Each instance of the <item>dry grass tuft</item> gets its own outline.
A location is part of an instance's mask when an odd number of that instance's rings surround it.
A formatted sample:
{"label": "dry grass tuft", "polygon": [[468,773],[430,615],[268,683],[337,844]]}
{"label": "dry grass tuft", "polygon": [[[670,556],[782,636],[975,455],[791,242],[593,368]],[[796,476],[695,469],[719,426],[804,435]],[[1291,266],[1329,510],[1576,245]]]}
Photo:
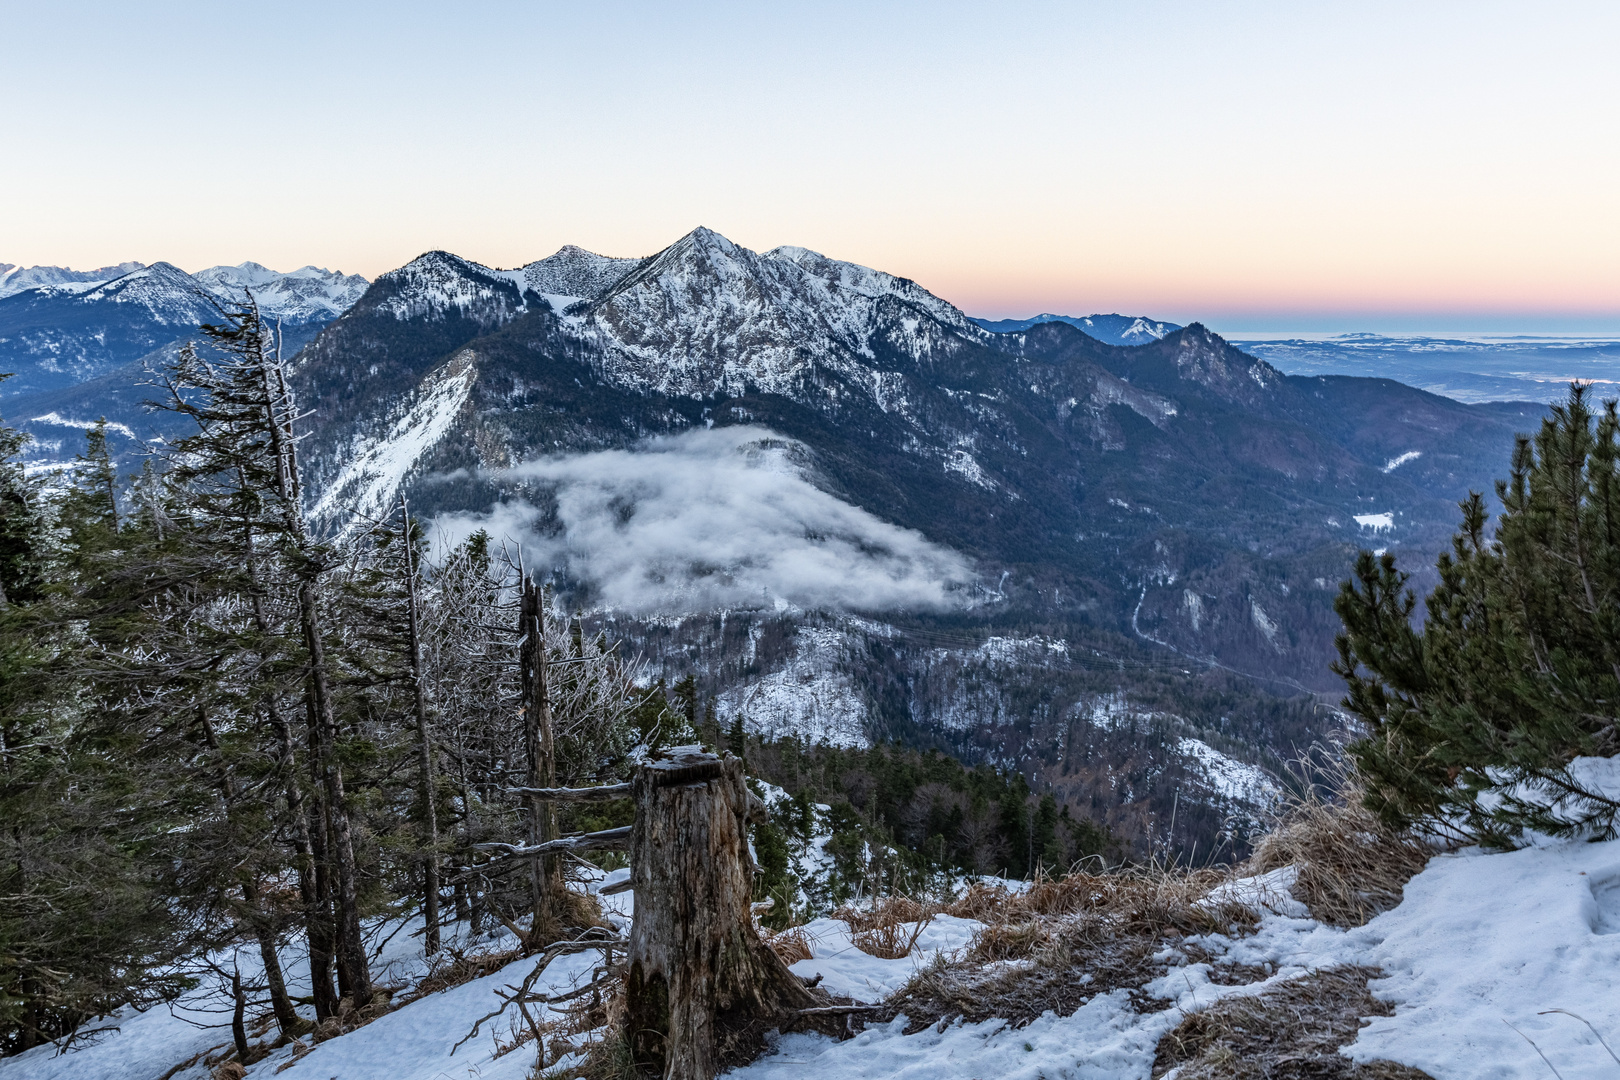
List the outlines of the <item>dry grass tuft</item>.
{"label": "dry grass tuft", "polygon": [[[1238,934],[1252,931],[1258,919],[1252,910],[1239,904],[1212,904],[1206,899],[1211,888],[1228,878],[1222,871],[1169,871],[1147,868],[1100,874],[1081,873],[1040,881],[1020,892],[993,885],[977,885],[943,911],[958,917],[975,918],[988,924],[962,958],[942,958],[918,973],[888,1004],[888,1016],[906,1013],[914,1029],[957,1015],[971,1022],[1000,1016],[1021,1027],[1049,1009],[1066,1016],[1097,994],[1123,988],[1136,990],[1169,969],[1167,946],[1177,946],[1188,935],[1216,932]],[[1164,1008],[1166,1003],[1143,999],[1141,1009]]]}
{"label": "dry grass tuft", "polygon": [[592,1032],[581,1029],[581,1034],[595,1035],[577,1048],[584,1051],[584,1062],[573,1070],[573,1075],[588,1080],[638,1080],[627,1032],[627,1006],[624,980],[618,980],[602,999],[593,1017],[601,1021]]}
{"label": "dry grass tuft", "polygon": [[1434,850],[1412,839],[1393,835],[1362,804],[1362,791],[1353,781],[1344,780],[1333,802],[1313,796],[1296,800],[1282,815],[1272,830],[1258,842],[1247,868],[1255,874],[1298,864],[1299,876],[1291,891],[1319,921],[1342,927],[1358,926],[1400,902],[1404,885],[1426,865]]}
{"label": "dry grass tuft", "polygon": [[810,939],[803,927],[791,927],[775,933],[762,934],[765,944],[787,965],[813,958]]}
{"label": "dry grass tuft", "polygon": [[981,963],[1021,959],[1053,944],[1052,933],[1041,921],[1034,920],[1024,923],[997,923],[989,925],[975,938],[967,958]]}
{"label": "dry grass tuft", "polygon": [[847,905],[834,912],[832,917],[844,921],[849,926],[852,944],[862,952],[883,959],[900,959],[909,956],[924,927],[944,908],[939,903],[900,896],[873,899],[869,906],[863,908]]}
{"label": "dry grass tuft", "polygon": [[1390,1062],[1354,1063],[1338,1049],[1353,1040],[1363,1024],[1363,1017],[1391,1015],[1393,1007],[1374,998],[1367,988],[1368,979],[1379,975],[1375,968],[1348,966],[1322,970],[1284,983],[1271,992],[1260,996],[1227,998],[1204,1010],[1190,1015],[1160,1041],[1152,1073],[1156,1079],[1175,1069],[1176,1080],[1383,1080],[1428,1080],[1426,1073]]}

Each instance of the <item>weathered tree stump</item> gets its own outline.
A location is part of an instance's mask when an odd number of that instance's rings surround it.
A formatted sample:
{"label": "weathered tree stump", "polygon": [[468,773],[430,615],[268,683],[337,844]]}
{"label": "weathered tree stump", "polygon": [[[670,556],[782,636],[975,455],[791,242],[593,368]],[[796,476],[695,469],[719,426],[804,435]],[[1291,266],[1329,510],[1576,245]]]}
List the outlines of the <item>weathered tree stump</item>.
{"label": "weathered tree stump", "polygon": [[695,746],[676,748],[638,770],[632,784],[636,810],[630,849],[636,912],[630,937],[627,1006],[628,1033],[637,1067],[671,1080],[711,1080],[731,1051],[746,1051],[767,1030],[798,1018],[799,1010],[825,1004],[824,995],[810,990],[757,935],[750,914],[752,866],[744,832],[752,810],[764,812],[745,785],[739,759],[716,757]]}

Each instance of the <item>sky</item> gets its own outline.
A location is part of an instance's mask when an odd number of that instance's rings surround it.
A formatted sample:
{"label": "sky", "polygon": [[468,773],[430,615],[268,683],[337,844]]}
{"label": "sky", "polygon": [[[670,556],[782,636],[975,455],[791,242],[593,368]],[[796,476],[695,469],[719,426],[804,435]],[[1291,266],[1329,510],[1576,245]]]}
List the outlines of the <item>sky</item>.
{"label": "sky", "polygon": [[251,259],[284,271],[310,263],[373,277],[435,247],[506,268],[573,244],[618,257],[651,254],[703,224],[756,251],[791,243],[912,278],[976,316],[1117,311],[1226,327],[1620,332],[1620,6],[1612,3],[1220,3],[513,3],[41,4],[0,0],[0,261],[92,267],[133,258],[192,269]]}

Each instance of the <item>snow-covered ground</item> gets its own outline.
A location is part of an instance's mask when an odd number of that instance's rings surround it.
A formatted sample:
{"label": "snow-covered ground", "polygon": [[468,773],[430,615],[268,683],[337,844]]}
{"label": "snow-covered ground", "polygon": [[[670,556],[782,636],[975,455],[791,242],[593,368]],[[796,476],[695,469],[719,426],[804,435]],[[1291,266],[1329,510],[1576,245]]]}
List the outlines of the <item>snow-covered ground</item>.
{"label": "snow-covered ground", "polygon": [[717,716],[722,725],[728,725],[734,716],[742,714],[747,730],[768,739],[780,739],[795,733],[809,740],[833,746],[862,748],[868,745],[864,724],[868,708],[847,674],[846,654],[852,649],[855,640],[851,634],[832,628],[808,627],[799,629],[796,653],[781,669],[727,690],[716,699]]}
{"label": "snow-covered ground", "polygon": [[[1372,992],[1396,1007],[1393,1016],[1372,1019],[1346,1051],[1357,1060],[1389,1059],[1423,1069],[1439,1080],[1545,1080],[1555,1068],[1562,1080],[1613,1080],[1620,1068],[1597,1034],[1620,1046],[1620,840],[1600,843],[1542,842],[1508,854],[1469,850],[1437,856],[1407,887],[1403,904],[1362,927],[1344,931],[1317,923],[1287,893],[1289,871],[1226,886],[1227,898],[1246,899],[1263,912],[1258,932],[1237,940],[1216,934],[1196,941],[1216,957],[1269,969],[1268,979],[1244,986],[1217,985],[1207,962],[1189,962],[1171,948],[1169,972],[1145,988],[1170,1006],[1157,1012],[1137,1012],[1125,990],[1099,994],[1067,1018],[1049,1014],[1018,1030],[998,1021],[944,1024],[907,1036],[905,1019],[873,1026],[843,1043],[816,1035],[787,1035],[758,1061],[732,1074],[738,1080],[895,1078],[1024,1080],[1147,1079],[1158,1041],[1188,1014],[1233,994],[1255,995],[1315,969],[1349,963],[1382,967]],[[496,974],[417,1001],[348,1034],[321,1043],[285,1070],[286,1079],[427,1080],[445,1077],[522,1078],[534,1064],[529,1047],[496,1058],[495,1038],[511,1036],[499,1022],[452,1055],[451,1046],[496,1002],[492,989],[521,979],[529,962],[519,960]],[[124,1011],[98,1042],[62,1056],[48,1046],[0,1062],[0,1080],[84,1080],[156,1076],[200,1051],[229,1042],[220,991],[204,987],[172,1010]],[[821,974],[828,989],[872,1002],[899,988],[919,965],[968,945],[978,923],[941,916],[924,928],[911,958],[879,960],[854,949],[844,923],[822,919],[806,926],[814,956],[793,966],[801,975]],[[417,941],[406,930],[383,945],[377,963],[382,983],[410,985],[424,971]],[[540,983],[564,989],[586,975],[593,958],[579,955],[554,961]],[[248,1077],[273,1077],[294,1055],[285,1047],[249,1069]],[[176,1080],[203,1080],[198,1064],[175,1074]],[[250,950],[242,950],[244,973],[251,970]]]}
{"label": "snow-covered ground", "polygon": [[[1199,942],[1213,953],[1240,963],[1271,966],[1272,977],[1244,987],[1213,984],[1208,963],[1180,963],[1146,989],[1174,1005],[1146,1015],[1131,1010],[1125,990],[1097,996],[1070,1017],[1048,1015],[1017,1031],[998,1021],[947,1025],[904,1036],[905,1020],[875,1026],[847,1043],[812,1035],[788,1035],[771,1054],[732,1075],[741,1080],[794,1077],[952,1080],[991,1076],[1011,1080],[1149,1077],[1158,1040],[1186,1015],[1231,994],[1258,994],[1312,970],[1344,964],[1380,965],[1388,975],[1371,983],[1374,995],[1395,1005],[1395,1015],[1373,1019],[1346,1051],[1357,1061],[1388,1059],[1423,1069],[1438,1080],[1546,1080],[1549,1061],[1564,1080],[1620,1077],[1620,1067],[1596,1035],[1620,1047],[1620,842],[1548,844],[1509,853],[1484,853],[1476,849],[1436,857],[1407,887],[1403,904],[1366,925],[1347,931],[1321,925],[1285,895],[1287,874],[1278,872],[1233,893],[1265,911],[1257,934],[1234,940],[1217,934]],[[819,959],[801,962],[795,970],[815,970]]]}

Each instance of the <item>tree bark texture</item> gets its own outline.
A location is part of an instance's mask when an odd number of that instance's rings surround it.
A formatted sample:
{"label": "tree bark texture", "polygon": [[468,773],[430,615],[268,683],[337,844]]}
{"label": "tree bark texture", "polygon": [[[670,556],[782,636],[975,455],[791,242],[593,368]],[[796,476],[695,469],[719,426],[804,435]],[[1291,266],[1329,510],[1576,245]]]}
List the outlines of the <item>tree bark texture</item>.
{"label": "tree bark texture", "polygon": [[749,1050],[767,1029],[794,1018],[799,1010],[825,1003],[821,994],[808,989],[758,936],[750,914],[753,865],[746,844],[746,822],[762,809],[745,786],[741,762],[732,756],[718,757],[693,746],[676,748],[638,770],[634,780],[635,820],[631,854],[636,913],[630,937],[626,1020],[636,1066],[671,1080],[711,1080],[721,1066],[736,1063],[730,1053]]}
{"label": "tree bark texture", "polygon": [[425,692],[416,570],[412,546],[411,521],[406,503],[402,497],[404,556],[407,581],[408,625],[414,712],[417,731],[420,783],[424,817],[424,889],[425,953],[431,957],[441,949],[438,845],[435,770],[431,728]]}
{"label": "tree bark texture", "polygon": [[[555,786],[555,760],[551,710],[547,685],[543,592],[531,578],[525,578],[521,597],[520,630],[524,633],[521,657],[525,746],[528,768],[525,786],[533,790]],[[534,857],[531,874],[533,912],[527,945],[532,951],[554,940],[561,927],[560,909],[564,885],[557,856],[541,855]],[[550,802],[533,794],[525,797],[529,810],[529,846],[536,846],[559,838],[555,813]]]}
{"label": "tree bark texture", "polygon": [[309,660],[309,683],[311,699],[320,730],[320,764],[330,831],[330,854],[337,873],[337,943],[342,968],[346,968],[356,1009],[371,1002],[372,988],[359,918],[358,875],[341,769],[336,760],[337,727],[328,679],[313,582],[304,581],[298,591],[300,614]]}

